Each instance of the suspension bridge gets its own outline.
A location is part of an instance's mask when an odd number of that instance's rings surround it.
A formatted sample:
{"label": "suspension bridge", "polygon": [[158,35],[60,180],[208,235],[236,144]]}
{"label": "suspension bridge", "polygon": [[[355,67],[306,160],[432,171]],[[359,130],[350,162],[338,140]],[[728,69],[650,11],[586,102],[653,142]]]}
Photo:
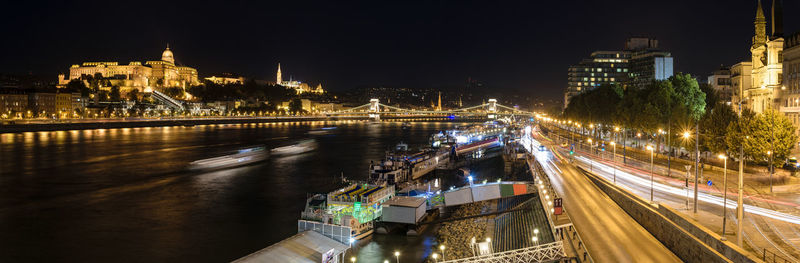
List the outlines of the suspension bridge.
{"label": "suspension bridge", "polygon": [[496,99],[489,99],[487,103],[458,109],[444,110],[439,109],[433,110],[426,110],[408,109],[382,104],[379,99],[370,99],[369,103],[362,105],[338,111],[326,113],[328,116],[337,117],[343,117],[347,116],[354,117],[368,117],[374,119],[379,119],[382,117],[403,117],[407,118],[420,117],[486,117],[492,119],[504,116],[534,116],[533,112],[520,110],[516,108],[498,104]]}

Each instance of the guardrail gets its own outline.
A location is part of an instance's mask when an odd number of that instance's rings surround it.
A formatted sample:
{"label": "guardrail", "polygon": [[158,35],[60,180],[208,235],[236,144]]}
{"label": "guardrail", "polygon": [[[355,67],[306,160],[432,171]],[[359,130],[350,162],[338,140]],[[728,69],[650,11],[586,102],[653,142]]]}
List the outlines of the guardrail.
{"label": "guardrail", "polygon": [[524,263],[539,262],[559,260],[564,258],[563,242],[560,241],[534,246],[513,250],[478,256],[458,259],[454,260],[444,261],[441,263],[471,262],[484,263],[482,262],[491,263]]}

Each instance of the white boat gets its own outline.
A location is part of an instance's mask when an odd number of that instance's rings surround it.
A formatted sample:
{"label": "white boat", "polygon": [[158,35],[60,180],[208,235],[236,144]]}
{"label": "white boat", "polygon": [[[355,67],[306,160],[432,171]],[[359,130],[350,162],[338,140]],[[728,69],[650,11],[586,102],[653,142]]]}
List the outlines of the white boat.
{"label": "white boat", "polygon": [[268,156],[264,147],[253,147],[240,150],[232,154],[216,157],[194,161],[190,163],[189,168],[193,170],[218,169],[228,168],[246,165],[266,160]]}
{"label": "white boat", "polygon": [[374,221],[380,217],[382,213],[382,203],[392,198],[395,194],[395,187],[391,185],[375,185],[363,183],[354,183],[326,194],[317,194],[307,199],[305,209],[301,214],[301,220],[305,221],[318,222],[323,224],[334,225],[350,228],[349,236],[357,240],[361,239],[373,233]]}
{"label": "white boat", "polygon": [[331,132],[337,128],[338,127],[324,127],[320,129],[311,130],[307,133],[310,135],[327,135],[333,133]]}
{"label": "white boat", "polygon": [[315,140],[305,140],[293,145],[286,146],[274,148],[270,151],[271,154],[276,155],[294,155],[308,152],[313,151],[316,147]]}

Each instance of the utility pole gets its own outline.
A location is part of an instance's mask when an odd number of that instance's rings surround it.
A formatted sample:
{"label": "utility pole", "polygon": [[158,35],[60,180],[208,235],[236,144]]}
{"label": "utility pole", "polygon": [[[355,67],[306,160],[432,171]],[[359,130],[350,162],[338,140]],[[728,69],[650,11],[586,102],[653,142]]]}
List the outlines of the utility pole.
{"label": "utility pole", "polygon": [[[743,236],[743,216],[744,212],[743,201],[743,172],[744,164],[743,141],[740,145],[739,166],[738,188],[737,209],[737,245],[742,246]],[[739,118],[739,121],[741,121],[742,115],[742,102],[743,98],[740,97],[738,104],[739,108],[738,114]],[[743,92],[740,87],[740,91],[739,95],[742,96]]]}
{"label": "utility pole", "polygon": [[697,213],[698,199],[698,184],[699,178],[698,180],[699,168],[699,121],[696,121],[696,136],[695,141],[696,139],[695,160],[695,170],[694,191],[694,201],[693,210],[695,214]]}

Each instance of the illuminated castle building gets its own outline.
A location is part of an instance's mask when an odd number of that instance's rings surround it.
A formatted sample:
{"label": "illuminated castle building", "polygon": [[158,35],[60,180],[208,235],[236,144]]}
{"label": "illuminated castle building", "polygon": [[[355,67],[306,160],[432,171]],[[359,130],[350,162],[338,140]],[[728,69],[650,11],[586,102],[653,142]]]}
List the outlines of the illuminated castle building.
{"label": "illuminated castle building", "polygon": [[311,88],[308,83],[304,83],[296,80],[291,80],[286,81],[282,79],[282,75],[281,71],[280,64],[278,64],[278,68],[276,76],[276,84],[289,88],[291,88],[295,90],[297,94],[309,93],[318,94],[322,94],[325,92],[320,84],[317,85],[316,88]]}
{"label": "illuminated castle building", "polygon": [[61,74],[59,76],[59,85],[63,86],[73,79],[81,79],[82,76],[93,76],[98,73],[105,78],[109,78],[112,86],[119,86],[122,92],[127,92],[134,89],[141,91],[150,91],[154,88],[163,88],[174,87],[187,88],[198,83],[198,74],[196,69],[190,67],[180,66],[176,66],[173,52],[167,47],[162,54],[161,60],[153,61],[147,61],[143,64],[137,61],[130,62],[126,65],[121,65],[117,62],[85,62],[79,65],[77,64],[70,66],[68,78]]}

